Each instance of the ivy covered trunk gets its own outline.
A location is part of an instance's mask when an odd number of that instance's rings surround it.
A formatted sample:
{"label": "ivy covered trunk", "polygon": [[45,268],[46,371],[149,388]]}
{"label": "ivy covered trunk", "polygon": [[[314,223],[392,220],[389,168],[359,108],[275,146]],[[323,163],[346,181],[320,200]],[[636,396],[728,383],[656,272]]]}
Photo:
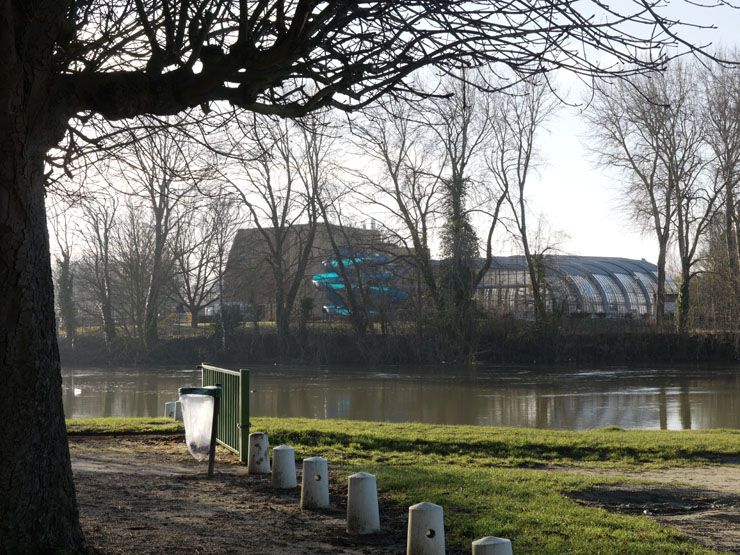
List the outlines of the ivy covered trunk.
{"label": "ivy covered trunk", "polygon": [[446,219],[441,236],[443,259],[440,265],[440,277],[439,281],[444,297],[443,328],[450,344],[445,355],[459,361],[472,362],[477,341],[476,332],[476,319],[473,297],[475,290],[474,279],[478,254],[478,238],[465,206],[466,193],[466,179],[458,174],[446,181],[445,215]]}

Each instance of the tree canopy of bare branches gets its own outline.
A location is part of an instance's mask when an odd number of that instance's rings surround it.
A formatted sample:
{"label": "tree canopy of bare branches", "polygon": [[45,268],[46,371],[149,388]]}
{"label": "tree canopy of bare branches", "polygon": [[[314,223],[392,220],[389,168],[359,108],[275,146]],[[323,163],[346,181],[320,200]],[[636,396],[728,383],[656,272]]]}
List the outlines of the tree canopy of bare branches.
{"label": "tree canopy of bare branches", "polygon": [[663,4],[638,0],[611,7],[601,2],[476,1],[472,2],[382,1],[238,0],[0,0],[0,66],[6,70],[0,89],[0,239],[0,282],[9,284],[0,306],[8,324],[0,328],[2,365],[6,386],[27,392],[0,406],[3,438],[15,448],[0,469],[0,490],[7,494],[0,510],[0,548],[5,550],[74,551],[84,544],[76,510],[59,386],[59,360],[54,336],[53,299],[48,240],[44,218],[45,155],[71,133],[62,161],[74,156],[75,145],[92,141],[104,144],[106,134],[84,133],[84,122],[97,117],[111,121],[145,115],[168,116],[195,109],[227,112],[232,109],[294,118],[327,106],[352,111],[385,95],[408,96],[428,92],[414,89],[412,73],[431,64],[445,73],[490,62],[530,75],[565,66],[584,76],[628,74],[659,66],[670,55],[693,48],[679,37],[680,25]]}
{"label": "tree canopy of bare branches", "polygon": [[520,242],[527,265],[536,319],[541,322],[546,316],[544,269],[542,263],[542,254],[533,244],[528,218],[527,196],[525,192],[526,185],[539,160],[536,140],[555,107],[555,101],[548,86],[541,82],[530,80],[516,85],[505,93],[497,95],[491,109],[494,123],[487,161],[487,165],[508,207],[516,232],[516,240]]}
{"label": "tree canopy of bare branches", "polygon": [[229,180],[257,231],[254,242],[245,254],[250,259],[242,261],[251,271],[252,280],[265,278],[274,291],[275,316],[280,344],[285,348],[290,334],[290,318],[311,257],[319,218],[317,199],[322,194],[326,177],[326,161],[332,140],[321,128],[325,122],[319,114],[306,117],[300,124],[289,121],[277,121],[270,117],[258,116],[250,125],[240,127],[240,133],[231,138],[235,147],[242,146],[239,167]]}
{"label": "tree canopy of bare branches", "polygon": [[602,163],[623,169],[627,180],[626,195],[634,217],[655,232],[659,248],[658,267],[658,286],[654,309],[659,323],[664,319],[666,264],[669,242],[674,239],[678,247],[680,278],[676,323],[679,330],[685,330],[689,310],[690,282],[695,273],[699,243],[719,201],[721,188],[717,170],[710,171],[714,156],[707,144],[707,105],[703,103],[697,81],[696,67],[676,61],[664,73],[634,78],[630,83],[621,82],[605,90],[599,97],[588,117],[600,142]]}

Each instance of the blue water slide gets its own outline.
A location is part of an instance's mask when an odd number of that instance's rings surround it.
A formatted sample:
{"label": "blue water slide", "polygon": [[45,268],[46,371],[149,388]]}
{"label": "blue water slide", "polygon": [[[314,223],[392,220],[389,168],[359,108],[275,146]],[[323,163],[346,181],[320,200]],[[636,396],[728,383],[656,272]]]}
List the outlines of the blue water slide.
{"label": "blue water slide", "polygon": [[[390,302],[396,304],[408,300],[409,296],[407,291],[389,284],[395,274],[382,267],[389,263],[389,256],[375,253],[351,257],[342,258],[342,264],[346,267],[355,267],[355,270],[348,272],[349,285],[353,290],[359,288],[357,281],[357,272],[367,285],[367,289],[371,294],[371,304]],[[338,259],[331,259],[323,262],[323,266],[328,270],[335,270],[312,275],[312,283],[318,289],[324,292],[327,302],[323,308],[325,313],[332,316],[349,316],[351,312],[342,296],[346,289],[346,285],[337,271],[339,264]],[[368,306],[368,314],[377,314],[373,306]]]}
{"label": "blue water slide", "polygon": [[[382,254],[371,254],[369,255],[361,255],[353,257],[347,257],[341,259],[343,266],[347,267],[355,265],[381,265],[387,263],[389,260],[389,256]],[[331,259],[323,262],[323,264],[328,269],[339,269],[339,261],[336,259]]]}

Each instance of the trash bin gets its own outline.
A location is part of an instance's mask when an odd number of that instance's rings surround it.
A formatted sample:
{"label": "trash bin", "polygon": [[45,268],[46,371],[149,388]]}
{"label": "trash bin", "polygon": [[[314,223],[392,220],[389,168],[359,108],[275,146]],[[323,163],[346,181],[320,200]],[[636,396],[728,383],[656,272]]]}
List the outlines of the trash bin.
{"label": "trash bin", "polygon": [[185,430],[185,439],[189,451],[194,458],[199,461],[209,460],[209,476],[213,475],[213,468],[215,457],[215,448],[218,425],[218,417],[221,393],[221,386],[194,387],[179,388],[179,398],[182,408],[182,413]]}

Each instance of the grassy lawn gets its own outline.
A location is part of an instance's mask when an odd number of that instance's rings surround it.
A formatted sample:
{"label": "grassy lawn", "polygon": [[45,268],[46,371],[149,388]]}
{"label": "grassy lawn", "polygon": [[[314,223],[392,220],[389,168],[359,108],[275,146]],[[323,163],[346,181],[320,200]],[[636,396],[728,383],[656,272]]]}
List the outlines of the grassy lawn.
{"label": "grassy lawn", "polygon": [[86,418],[84,419],[70,419],[66,420],[68,434],[72,435],[77,434],[93,435],[104,434],[126,434],[177,433],[185,432],[182,423],[168,418]]}
{"label": "grassy lawn", "polygon": [[[723,430],[701,431],[626,431],[614,428],[582,432],[411,424],[398,424],[332,420],[252,418],[252,430],[268,431],[272,445],[287,443],[294,446],[299,457],[322,455],[344,475],[363,469],[376,474],[380,491],[402,506],[429,500],[444,506],[449,547],[469,548],[471,540],[491,534],[513,539],[516,554],[695,554],[716,553],[645,517],[623,515],[581,505],[571,500],[566,494],[598,485],[635,481],[618,475],[619,471],[711,464],[729,460],[736,462],[740,452],[740,431]],[[68,421],[69,433],[174,432],[180,426],[167,419],[95,419]],[[614,470],[608,475],[565,471],[562,466]]]}

